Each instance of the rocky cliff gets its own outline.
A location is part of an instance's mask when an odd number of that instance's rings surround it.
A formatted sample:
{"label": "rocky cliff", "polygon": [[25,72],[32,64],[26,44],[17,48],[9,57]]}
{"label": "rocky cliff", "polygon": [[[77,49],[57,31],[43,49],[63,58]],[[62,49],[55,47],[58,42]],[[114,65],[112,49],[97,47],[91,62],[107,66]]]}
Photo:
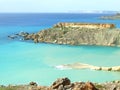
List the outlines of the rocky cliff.
{"label": "rocky cliff", "polygon": [[115,28],[115,25],[113,24],[107,24],[103,23],[105,24],[99,23],[59,23],[53,26],[59,28],[66,28],[71,27],[75,28],[73,27],[77,28],[75,27],[79,28],[83,28],[96,29],[105,29],[109,28],[107,29],[111,28]]}
{"label": "rocky cliff", "polygon": [[[36,43],[42,42],[49,43],[61,44],[78,45],[93,45],[110,46],[119,46],[120,44],[120,29],[114,28],[110,29],[112,28],[107,29],[109,28],[90,28],[86,26],[84,27],[86,28],[82,28],[80,27],[82,26],[78,25],[74,27],[74,25],[65,25],[65,27],[58,26],[61,24],[58,24],[53,27],[45,30],[40,31],[37,33],[30,34],[26,34],[24,37],[25,40],[32,40]],[[107,25],[111,25],[113,24],[109,24]],[[72,27],[67,27],[70,26]]]}

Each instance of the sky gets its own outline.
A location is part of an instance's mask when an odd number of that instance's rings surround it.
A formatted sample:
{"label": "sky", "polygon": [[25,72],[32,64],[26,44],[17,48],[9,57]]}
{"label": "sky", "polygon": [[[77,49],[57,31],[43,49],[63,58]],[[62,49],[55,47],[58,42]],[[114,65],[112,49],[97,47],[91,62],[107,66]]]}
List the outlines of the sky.
{"label": "sky", "polygon": [[85,10],[85,11],[94,10],[100,11],[103,10],[116,11],[120,11],[120,0],[0,0],[0,12],[77,12]]}

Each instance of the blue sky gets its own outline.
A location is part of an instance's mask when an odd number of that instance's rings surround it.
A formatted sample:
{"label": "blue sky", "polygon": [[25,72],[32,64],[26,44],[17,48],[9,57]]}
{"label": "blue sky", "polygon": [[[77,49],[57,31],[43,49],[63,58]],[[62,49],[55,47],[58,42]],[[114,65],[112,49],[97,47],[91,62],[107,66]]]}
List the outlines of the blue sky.
{"label": "blue sky", "polygon": [[105,10],[120,11],[120,0],[0,0],[0,12],[75,12],[83,10]]}

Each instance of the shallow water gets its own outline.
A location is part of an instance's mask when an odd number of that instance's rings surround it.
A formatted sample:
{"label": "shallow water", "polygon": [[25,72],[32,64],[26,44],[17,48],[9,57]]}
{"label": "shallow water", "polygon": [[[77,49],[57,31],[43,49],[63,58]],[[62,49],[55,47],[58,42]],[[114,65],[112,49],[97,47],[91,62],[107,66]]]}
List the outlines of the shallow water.
{"label": "shallow water", "polygon": [[[45,28],[51,27],[51,23],[47,26],[42,25],[38,26],[31,26],[31,22],[29,26],[23,26],[21,23],[21,26],[13,25],[7,26],[9,25],[3,25],[3,23],[0,27],[0,73],[0,84],[25,84],[30,82],[31,81],[35,81],[42,85],[49,85],[58,78],[63,77],[67,77],[71,79],[73,81],[85,81],[102,82],[116,80],[120,80],[120,72],[115,72],[99,71],[91,70],[87,69],[83,70],[67,69],[63,70],[56,69],[55,66],[63,64],[68,64],[80,62],[81,63],[85,63],[97,66],[115,66],[120,65],[120,60],[119,62],[120,56],[120,48],[116,47],[111,47],[91,46],[79,46],[59,45],[49,44],[43,43],[35,44],[30,41],[28,41],[12,40],[7,38],[8,35],[16,33],[21,31],[36,32]],[[71,15],[71,19],[67,18],[67,20],[70,20],[74,19]],[[63,19],[64,21],[66,17],[64,18],[63,18],[58,15],[58,17]]]}
{"label": "shallow water", "polygon": [[2,45],[0,46],[1,50],[0,55],[0,72],[2,72],[0,75],[0,83],[3,84],[20,84],[27,83],[31,81],[35,81],[42,85],[49,85],[57,78],[64,77],[68,77],[73,81],[87,81],[102,82],[114,80],[120,80],[120,72],[111,72],[103,71],[85,70],[75,70],[71,69],[63,70],[59,70],[55,68],[53,68],[57,65],[72,63],[80,62],[82,63],[86,63],[94,65],[103,66],[109,66],[120,65],[119,59],[120,53],[120,49],[118,48],[112,47],[86,46],[71,46],[59,45],[47,44],[39,43],[41,44],[36,44],[28,42],[22,42],[14,41],[14,42],[7,44]]}

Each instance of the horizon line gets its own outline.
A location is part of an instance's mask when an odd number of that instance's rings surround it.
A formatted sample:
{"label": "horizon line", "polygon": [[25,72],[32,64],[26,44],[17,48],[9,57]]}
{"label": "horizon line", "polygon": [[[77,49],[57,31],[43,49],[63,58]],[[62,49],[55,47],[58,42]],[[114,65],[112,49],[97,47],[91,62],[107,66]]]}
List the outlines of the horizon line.
{"label": "horizon line", "polygon": [[63,14],[61,13],[68,14],[113,14],[120,13],[120,11],[117,11],[113,12],[0,12],[0,14],[8,14],[6,13],[11,14],[15,14],[13,13],[18,14],[38,14],[40,13],[43,14],[41,13],[45,14],[43,13],[48,14],[46,13],[50,14],[54,13],[57,14],[61,14],[59,13]]}

